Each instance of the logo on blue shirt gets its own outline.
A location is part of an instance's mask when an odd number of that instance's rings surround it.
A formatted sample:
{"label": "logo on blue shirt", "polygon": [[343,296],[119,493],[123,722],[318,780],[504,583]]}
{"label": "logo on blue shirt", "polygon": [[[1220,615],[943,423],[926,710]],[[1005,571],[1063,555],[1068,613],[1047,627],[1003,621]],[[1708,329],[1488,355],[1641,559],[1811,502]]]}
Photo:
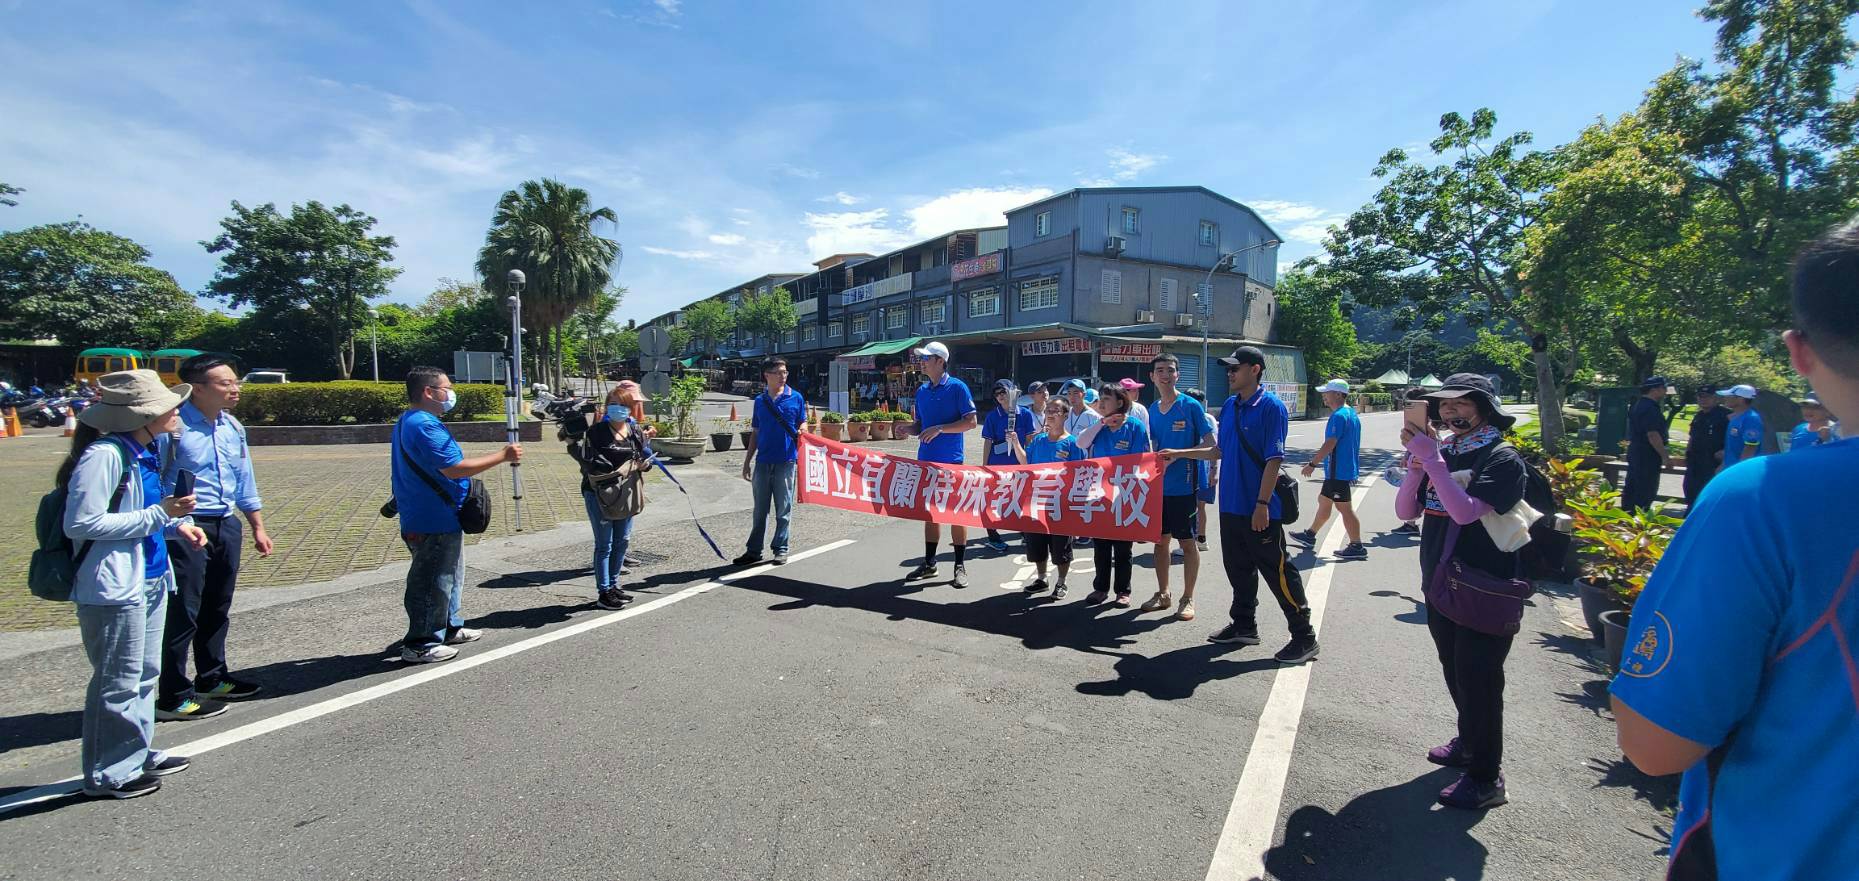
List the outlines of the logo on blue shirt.
{"label": "logo on blue shirt", "polygon": [[1620,670],[1622,675],[1640,678],[1650,678],[1662,671],[1671,660],[1674,650],[1672,629],[1670,623],[1663,614],[1655,610],[1651,617],[1623,655]]}

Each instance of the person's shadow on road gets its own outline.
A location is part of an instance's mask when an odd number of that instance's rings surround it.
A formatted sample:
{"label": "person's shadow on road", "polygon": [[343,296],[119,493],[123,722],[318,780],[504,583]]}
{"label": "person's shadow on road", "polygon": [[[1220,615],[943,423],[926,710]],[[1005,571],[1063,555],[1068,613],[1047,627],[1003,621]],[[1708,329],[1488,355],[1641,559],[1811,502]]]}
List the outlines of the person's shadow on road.
{"label": "person's shadow on road", "polygon": [[1082,683],[1075,687],[1079,693],[1096,696],[1120,697],[1137,691],[1157,700],[1179,700],[1191,697],[1201,684],[1254,672],[1276,669],[1281,665],[1269,655],[1242,660],[1220,657],[1234,652],[1237,647],[1230,645],[1204,644],[1170,651],[1151,657],[1134,654],[1123,655],[1113,666],[1116,678],[1107,681]]}
{"label": "person's shadow on road", "polygon": [[1266,852],[1263,863],[1269,874],[1280,881],[1334,881],[1338,879],[1405,879],[1409,881],[1468,881],[1482,878],[1489,850],[1469,833],[1485,817],[1485,812],[1436,807],[1437,792],[1457,779],[1458,770],[1440,768],[1409,782],[1361,794],[1333,814],[1312,804],[1297,808],[1287,819],[1283,843]]}

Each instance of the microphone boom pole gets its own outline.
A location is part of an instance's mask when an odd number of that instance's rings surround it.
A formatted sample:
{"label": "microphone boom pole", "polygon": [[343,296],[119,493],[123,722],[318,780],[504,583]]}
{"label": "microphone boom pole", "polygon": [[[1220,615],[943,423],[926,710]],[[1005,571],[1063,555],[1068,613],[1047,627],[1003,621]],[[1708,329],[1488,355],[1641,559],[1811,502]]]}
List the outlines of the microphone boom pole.
{"label": "microphone boom pole", "polygon": [[[511,336],[510,363],[506,373],[506,418],[507,442],[512,445],[519,443],[518,415],[520,410],[522,357],[521,295],[526,279],[523,271],[512,269],[506,275],[506,283],[512,294],[508,298],[512,325]],[[522,490],[519,463],[513,460],[510,464],[512,478],[514,529],[519,532],[523,529],[521,512]]]}

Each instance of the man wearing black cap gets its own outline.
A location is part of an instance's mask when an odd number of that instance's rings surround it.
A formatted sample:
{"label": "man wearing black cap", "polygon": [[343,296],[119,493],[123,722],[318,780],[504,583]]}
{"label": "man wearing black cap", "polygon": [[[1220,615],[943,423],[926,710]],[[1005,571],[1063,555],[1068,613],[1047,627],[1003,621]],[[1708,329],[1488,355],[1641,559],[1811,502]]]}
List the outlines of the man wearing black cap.
{"label": "man wearing black cap", "polygon": [[1662,413],[1660,402],[1668,394],[1667,380],[1661,376],[1653,376],[1642,382],[1640,387],[1642,394],[1634,403],[1629,413],[1627,462],[1628,466],[1620,506],[1627,511],[1650,509],[1656,499],[1661,474],[1664,468],[1674,463],[1667,446],[1669,430]]}
{"label": "man wearing black cap", "polygon": [[1233,394],[1226,402],[1217,421],[1217,447],[1162,451],[1164,462],[1179,458],[1219,460],[1218,495],[1223,564],[1234,592],[1228,625],[1208,638],[1222,644],[1257,645],[1260,641],[1256,618],[1259,579],[1262,574],[1287,620],[1291,641],[1274,656],[1280,663],[1297,664],[1316,658],[1319,650],[1300,574],[1287,557],[1281,507],[1275,493],[1288,431],[1288,411],[1280,399],[1260,387],[1266,359],[1259,348],[1244,345],[1222,360]]}
{"label": "man wearing black cap", "polygon": [[1724,445],[1728,427],[1728,410],[1720,404],[1714,386],[1707,384],[1698,389],[1696,394],[1697,412],[1691,421],[1685,453],[1684,495],[1688,511],[1694,507],[1705,486],[1720,468],[1724,455]]}

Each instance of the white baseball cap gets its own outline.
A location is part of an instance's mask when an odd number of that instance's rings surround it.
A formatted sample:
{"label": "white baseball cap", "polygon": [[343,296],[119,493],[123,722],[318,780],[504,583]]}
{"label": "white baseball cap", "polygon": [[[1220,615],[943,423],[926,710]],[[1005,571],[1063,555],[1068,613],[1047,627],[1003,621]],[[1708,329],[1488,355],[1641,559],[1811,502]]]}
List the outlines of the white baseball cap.
{"label": "white baseball cap", "polygon": [[1719,390],[1717,394],[1721,396],[1733,396],[1752,400],[1758,397],[1757,392],[1752,386],[1745,384],[1738,384],[1726,389]]}
{"label": "white baseball cap", "polygon": [[1333,379],[1318,387],[1317,392],[1322,393],[1333,392],[1347,394],[1350,390],[1350,386],[1345,380],[1339,379]]}
{"label": "white baseball cap", "polygon": [[913,355],[919,358],[936,357],[947,361],[949,357],[949,350],[943,343],[933,341],[923,346],[913,350]]}

